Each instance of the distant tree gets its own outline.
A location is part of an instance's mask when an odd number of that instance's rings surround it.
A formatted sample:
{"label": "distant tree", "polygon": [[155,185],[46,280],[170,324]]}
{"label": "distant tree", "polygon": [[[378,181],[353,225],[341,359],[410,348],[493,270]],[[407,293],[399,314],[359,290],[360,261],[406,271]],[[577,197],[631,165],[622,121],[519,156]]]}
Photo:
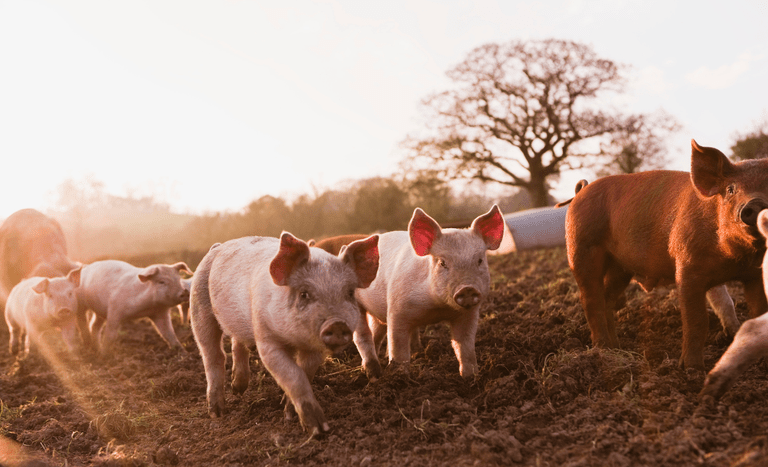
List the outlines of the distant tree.
{"label": "distant tree", "polygon": [[617,131],[612,134],[607,142],[602,144],[600,154],[609,161],[597,172],[597,176],[625,173],[635,173],[641,171],[664,168],[669,163],[667,139],[672,134],[680,130],[681,126],[672,116],[661,110],[653,114],[642,114],[628,117]]}
{"label": "distant tree", "polygon": [[263,236],[279,237],[283,230],[290,230],[291,209],[282,198],[265,195],[249,204],[243,216],[244,229],[242,236],[256,235]]}
{"label": "distant tree", "polygon": [[768,157],[768,115],[762,121],[755,124],[753,130],[744,134],[738,134],[735,136],[736,142],[731,148],[732,154],[731,158],[735,161],[762,158]]}
{"label": "distant tree", "polygon": [[407,193],[409,204],[414,207],[419,207],[439,222],[443,222],[449,220],[452,190],[448,182],[444,180],[436,170],[422,170],[411,172],[402,182],[403,190]]}
{"label": "distant tree", "polygon": [[408,199],[408,195],[392,178],[372,178],[359,181],[356,186],[354,206],[348,216],[351,232],[366,233],[382,230],[386,231],[395,230],[405,230],[412,213],[412,209]]}
{"label": "distant tree", "polygon": [[446,177],[495,182],[528,190],[532,195],[534,206],[546,206],[548,202],[548,179],[569,166],[571,159],[585,155],[577,150],[577,143],[610,133],[622,127],[621,115],[597,108],[595,102],[605,91],[620,91],[623,83],[620,65],[598,56],[591,47],[570,41],[550,39],[530,42],[517,41],[501,44],[486,44],[471,51],[466,59],[446,73],[456,86],[452,89],[427,97],[423,102],[430,126],[427,137],[410,136],[403,142],[410,164],[416,167],[427,164],[430,168],[441,169]]}

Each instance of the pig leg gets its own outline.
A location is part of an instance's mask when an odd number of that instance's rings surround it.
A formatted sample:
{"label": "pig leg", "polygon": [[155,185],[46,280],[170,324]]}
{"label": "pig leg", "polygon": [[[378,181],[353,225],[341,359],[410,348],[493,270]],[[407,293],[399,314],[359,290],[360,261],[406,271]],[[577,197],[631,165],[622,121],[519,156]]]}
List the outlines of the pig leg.
{"label": "pig leg", "polygon": [[[768,311],[768,301],[766,298],[766,291],[762,280],[761,279],[749,281],[743,283],[745,299],[748,306],[750,318],[756,318]],[[766,271],[763,272],[765,275]]]}
{"label": "pig leg", "polygon": [[615,319],[616,311],[626,305],[626,297],[623,293],[631,280],[633,275],[624,271],[618,264],[610,264],[608,267],[603,279],[605,291],[605,311],[607,330],[612,339],[615,339],[615,347],[618,347],[618,340]]}
{"label": "pig leg", "polygon": [[[296,362],[300,368],[304,371],[309,381],[313,381],[316,372],[324,359],[324,355],[320,353],[299,351],[296,356]],[[290,398],[286,397],[284,409],[285,419],[291,421],[296,414],[296,410]]]}
{"label": "pig leg", "polygon": [[232,375],[232,381],[231,386],[234,394],[243,394],[249,385],[250,370],[249,359],[250,355],[250,351],[246,343],[240,341],[233,337],[232,340],[232,356],[233,360]]}
{"label": "pig leg", "polygon": [[373,337],[373,341],[375,346],[375,351],[378,356],[384,339],[387,335],[387,325],[371,315],[368,315],[368,323],[370,327]]}
{"label": "pig leg", "polygon": [[700,397],[709,396],[718,399],[731,387],[737,377],[760,358],[768,355],[768,313],[757,318],[746,320],[736,334],[732,343],[707,376]]}
{"label": "pig leg", "polygon": [[410,346],[412,354],[423,350],[423,347],[421,343],[420,334],[420,329],[417,327],[412,330],[410,337]]}
{"label": "pig leg", "polygon": [[224,388],[226,376],[226,356],[223,346],[223,332],[210,309],[210,305],[206,306],[199,306],[193,302],[190,314],[194,316],[191,321],[194,336],[199,348],[203,362],[207,381],[207,392],[208,412],[211,418],[221,417],[224,413],[225,405]]}
{"label": "pig leg", "polygon": [[463,314],[457,319],[450,323],[452,338],[452,345],[460,366],[460,375],[463,377],[469,377],[474,376],[477,372],[478,368],[475,349],[475,340],[479,316],[479,305],[473,309]]}
{"label": "pig leg", "polygon": [[171,309],[169,308],[155,315],[150,318],[157,332],[166,342],[171,348],[174,348],[184,350],[174,331],[171,318]]}
{"label": "pig leg", "polygon": [[381,376],[382,370],[378,357],[377,349],[375,345],[373,336],[367,319],[360,319],[356,328],[353,334],[353,340],[362,358],[362,365],[368,379],[373,381],[377,379]]}
{"label": "pig leg", "polygon": [[[123,315],[122,310],[118,309],[116,310],[109,310],[108,315],[106,320],[101,319],[103,326],[100,332],[99,346],[101,351],[104,355],[108,355],[113,348],[117,340],[120,322],[117,316]],[[100,317],[97,317],[96,323],[98,323]]]}
{"label": "pig leg", "polygon": [[321,408],[313,393],[310,382],[305,371],[282,349],[268,343],[257,347],[262,362],[281,388],[287,395],[297,412],[303,427],[313,433],[330,430],[329,426]]}
{"label": "pig leg", "polygon": [[70,353],[74,354],[77,349],[78,345],[78,328],[75,323],[71,323],[71,324],[61,329],[62,333],[62,337]]}
{"label": "pig leg", "polygon": [[714,312],[719,319],[727,335],[733,337],[738,331],[740,324],[736,315],[733,301],[729,294],[725,285],[720,285],[708,290],[706,294],[707,299]]}
{"label": "pig leg", "polygon": [[605,272],[604,265],[606,260],[604,251],[597,247],[591,247],[586,253],[582,250],[576,250],[572,256],[570,263],[575,278],[580,290],[580,298],[591,333],[591,337],[594,347],[614,348],[618,347],[618,339],[616,334],[610,330],[615,328],[615,324],[610,323],[607,315],[606,296],[604,281]]}
{"label": "pig leg", "polygon": [[685,273],[678,274],[677,284],[681,309],[683,341],[680,364],[686,368],[704,369],[704,359],[703,354],[705,343],[709,328],[706,306],[706,289],[698,285],[692,280],[687,278]]}
{"label": "pig leg", "polygon": [[18,327],[13,327],[9,326],[10,330],[9,352],[12,356],[16,356],[19,352],[23,338],[22,330]]}
{"label": "pig leg", "polygon": [[387,341],[388,355],[390,362],[395,362],[405,364],[410,363],[410,337],[413,327],[402,318],[408,314],[394,306],[390,306],[388,310],[387,328]]}
{"label": "pig leg", "polygon": [[93,351],[95,348],[94,340],[93,340],[91,332],[89,328],[88,323],[86,311],[78,311],[76,315],[77,327],[78,328],[83,345],[83,349],[86,350]]}

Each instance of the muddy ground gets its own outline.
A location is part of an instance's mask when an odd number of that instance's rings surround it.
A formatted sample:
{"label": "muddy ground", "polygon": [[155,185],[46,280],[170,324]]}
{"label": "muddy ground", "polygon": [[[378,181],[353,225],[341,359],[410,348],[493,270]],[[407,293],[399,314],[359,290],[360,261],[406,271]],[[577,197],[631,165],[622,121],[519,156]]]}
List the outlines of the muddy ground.
{"label": "muddy ground", "polygon": [[[678,369],[682,327],[674,289],[659,289],[647,294],[633,284],[628,291],[628,306],[617,315],[622,350],[610,351],[592,349],[577,290],[561,247],[491,258],[493,284],[490,300],[485,304],[477,337],[479,375],[473,379],[461,379],[445,325],[429,326],[422,338],[425,349],[414,356],[408,372],[386,371],[383,378],[370,384],[359,368],[360,360],[354,348],[324,364],[314,382],[315,393],[332,426],[331,434],[312,440],[296,421],[284,422],[280,391],[253,355],[251,387],[240,397],[227,394],[228,416],[213,420],[207,416],[203,366],[189,327],[175,320],[177,332],[189,354],[171,352],[147,322],[139,321],[123,328],[117,355],[108,361],[65,357],[33,357],[19,364],[9,356],[4,343],[9,338],[4,325],[0,333],[0,453],[1,465],[134,466],[165,465],[206,466],[272,465],[411,466],[519,465],[568,466],[755,465],[768,460],[767,365],[761,361],[741,377],[733,389],[714,407],[699,407],[696,400],[705,376],[702,372]],[[712,313],[705,357],[710,369],[729,343]],[[739,286],[730,286],[741,320],[747,315]]]}

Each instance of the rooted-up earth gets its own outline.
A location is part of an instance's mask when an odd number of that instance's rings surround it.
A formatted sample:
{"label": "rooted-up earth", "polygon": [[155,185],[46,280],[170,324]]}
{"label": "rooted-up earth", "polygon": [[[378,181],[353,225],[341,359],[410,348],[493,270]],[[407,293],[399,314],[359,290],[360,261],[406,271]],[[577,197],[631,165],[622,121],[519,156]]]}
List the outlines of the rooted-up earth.
{"label": "rooted-up earth", "polygon": [[[123,326],[115,354],[112,358],[69,357],[62,352],[45,358],[39,354],[17,363],[4,348],[0,353],[0,465],[135,466],[166,465],[203,466],[282,465],[396,466],[479,465],[599,466],[725,465],[744,466],[768,462],[767,366],[762,361],[747,371],[718,403],[700,406],[697,399],[706,374],[678,368],[682,330],[675,289],[657,289],[647,294],[634,284],[627,291],[627,306],[616,316],[621,350],[594,350],[563,247],[490,257],[492,289],[490,298],[483,307],[477,338],[479,373],[474,379],[461,379],[445,325],[429,326],[422,335],[423,350],[414,355],[409,368],[387,367],[382,378],[370,384],[360,368],[360,358],[353,346],[322,365],[312,387],[333,429],[329,434],[311,439],[296,421],[283,421],[282,393],[253,352],[251,385],[242,396],[227,395],[228,415],[218,419],[208,418],[205,397],[206,383],[202,364],[189,325],[173,322],[187,354],[171,351],[146,320]],[[714,314],[710,312],[710,329],[704,363],[711,368],[730,342]],[[739,284],[729,284],[740,320],[746,319],[746,308]],[[8,330],[1,326],[0,343],[8,342]]]}

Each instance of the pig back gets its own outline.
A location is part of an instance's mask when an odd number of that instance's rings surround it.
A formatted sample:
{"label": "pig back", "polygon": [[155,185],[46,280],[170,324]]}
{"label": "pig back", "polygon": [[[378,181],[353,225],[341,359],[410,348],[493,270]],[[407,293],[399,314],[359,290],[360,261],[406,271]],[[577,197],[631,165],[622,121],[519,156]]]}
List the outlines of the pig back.
{"label": "pig back", "polygon": [[122,261],[116,260],[102,260],[83,266],[81,273],[80,286],[77,290],[78,308],[81,312],[89,309],[102,317],[106,317],[109,305],[112,300],[118,299],[129,300],[137,294],[140,283],[138,276],[141,269]]}
{"label": "pig back", "polygon": [[251,307],[251,290],[264,294],[269,290],[269,285],[274,285],[269,277],[269,265],[279,248],[279,239],[267,237],[246,237],[225,242],[208,254],[215,254],[210,264],[208,284],[211,306],[215,317],[225,334],[232,336],[244,342],[254,343]]}
{"label": "pig back", "polygon": [[[583,188],[573,200],[566,215],[566,246],[572,253],[577,247],[585,250],[593,246],[606,249],[627,270],[645,277],[674,279],[675,261],[670,243],[673,232],[688,228],[688,223],[682,213],[696,213],[704,209],[691,187],[689,173],[676,171],[651,171],[641,173],[609,176],[599,179]],[[707,225],[700,225],[699,229],[706,229]]]}

